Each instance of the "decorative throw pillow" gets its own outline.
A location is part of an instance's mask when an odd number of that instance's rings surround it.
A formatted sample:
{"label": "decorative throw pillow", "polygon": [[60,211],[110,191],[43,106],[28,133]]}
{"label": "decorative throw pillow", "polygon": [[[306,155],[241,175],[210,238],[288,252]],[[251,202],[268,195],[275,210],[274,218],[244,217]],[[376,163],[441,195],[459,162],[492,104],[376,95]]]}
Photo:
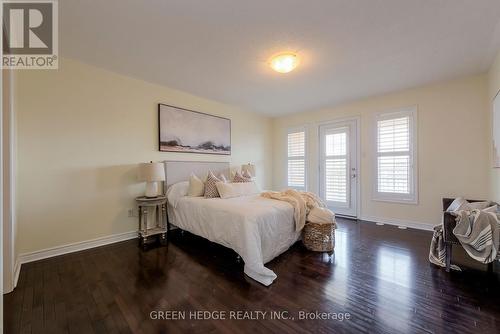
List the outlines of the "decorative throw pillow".
{"label": "decorative throw pillow", "polygon": [[449,212],[453,212],[463,210],[467,210],[468,208],[468,202],[462,197],[458,197],[453,201],[447,209],[446,211]]}
{"label": "decorative throw pillow", "polygon": [[219,193],[215,184],[222,181],[218,178],[210,171],[208,174],[207,180],[205,184],[205,190],[204,197],[207,198],[213,198],[220,197]]}
{"label": "decorative throw pillow", "polygon": [[250,174],[248,170],[244,170],[241,175],[246,178],[251,179],[252,179],[252,175]]}
{"label": "decorative throw pillow", "polygon": [[455,212],[463,210],[472,210],[476,209],[479,210],[483,210],[488,207],[492,206],[492,202],[488,201],[478,202],[469,202],[462,197],[459,197],[454,200],[450,205],[447,210],[447,212]]}
{"label": "decorative throw pillow", "polygon": [[495,204],[495,205],[488,207],[482,210],[483,212],[496,213],[498,212],[498,205]]}
{"label": "decorative throw pillow", "polygon": [[235,177],[234,175],[233,182],[235,183],[250,182],[252,181],[251,178],[244,177],[240,172],[236,172]]}
{"label": "decorative throw pillow", "polygon": [[225,176],[223,175],[225,174],[221,174],[220,173],[219,178],[221,181],[221,182],[226,183],[228,182]]}
{"label": "decorative throw pillow", "polygon": [[471,211],[472,210],[474,209],[483,210],[491,206],[491,202],[487,201],[482,201],[484,202],[469,202],[468,205]]}
{"label": "decorative throw pillow", "polygon": [[191,175],[189,179],[189,186],[187,195],[191,197],[199,197],[204,195],[205,190],[205,186],[203,182],[196,175],[192,174]]}

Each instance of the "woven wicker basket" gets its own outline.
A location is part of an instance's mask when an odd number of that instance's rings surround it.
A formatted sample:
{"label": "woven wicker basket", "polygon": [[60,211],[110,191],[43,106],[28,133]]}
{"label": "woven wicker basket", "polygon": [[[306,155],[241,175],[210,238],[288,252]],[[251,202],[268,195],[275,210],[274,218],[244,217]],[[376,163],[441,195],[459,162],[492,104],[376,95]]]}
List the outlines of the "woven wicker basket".
{"label": "woven wicker basket", "polygon": [[334,248],[335,240],[335,224],[322,224],[307,222],[303,230],[303,235],[302,239],[304,246],[308,249],[312,251],[323,252],[332,252]]}

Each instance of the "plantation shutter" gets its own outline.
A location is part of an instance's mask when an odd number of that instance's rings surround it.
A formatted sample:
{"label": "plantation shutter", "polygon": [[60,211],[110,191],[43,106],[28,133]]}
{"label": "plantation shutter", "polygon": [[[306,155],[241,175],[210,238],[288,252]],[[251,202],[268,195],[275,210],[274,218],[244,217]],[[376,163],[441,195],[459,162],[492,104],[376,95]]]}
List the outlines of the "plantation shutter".
{"label": "plantation shutter", "polygon": [[412,128],[413,114],[406,112],[383,115],[377,120],[377,179],[376,190],[378,194],[382,195],[387,194],[391,196],[395,199],[408,200],[414,199],[414,195],[413,184],[414,180],[413,157]]}
{"label": "plantation shutter", "polygon": [[305,190],[305,130],[299,131],[288,132],[288,186],[297,189],[301,190]]}
{"label": "plantation shutter", "polygon": [[328,201],[347,203],[348,197],[347,188],[348,176],[347,145],[347,129],[340,129],[338,133],[333,133],[325,135],[325,199]]}

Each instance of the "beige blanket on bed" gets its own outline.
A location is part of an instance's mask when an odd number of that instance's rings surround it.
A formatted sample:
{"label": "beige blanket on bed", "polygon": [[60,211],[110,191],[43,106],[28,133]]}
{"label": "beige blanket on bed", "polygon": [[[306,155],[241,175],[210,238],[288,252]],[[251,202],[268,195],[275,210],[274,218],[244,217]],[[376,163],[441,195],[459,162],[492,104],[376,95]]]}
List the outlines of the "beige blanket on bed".
{"label": "beige blanket on bed", "polygon": [[271,191],[265,192],[260,195],[263,197],[288,202],[294,209],[294,218],[296,229],[296,231],[300,231],[304,227],[305,223],[309,216],[314,219],[319,223],[334,223],[334,213],[327,209],[324,203],[316,194],[310,192],[298,191],[293,189],[289,189],[281,192]]}

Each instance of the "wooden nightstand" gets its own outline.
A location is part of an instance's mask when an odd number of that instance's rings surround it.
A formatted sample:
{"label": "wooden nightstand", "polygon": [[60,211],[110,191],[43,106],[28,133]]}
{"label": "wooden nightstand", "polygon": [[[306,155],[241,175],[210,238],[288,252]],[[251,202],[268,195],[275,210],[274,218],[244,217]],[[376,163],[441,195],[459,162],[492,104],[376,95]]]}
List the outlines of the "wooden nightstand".
{"label": "wooden nightstand", "polygon": [[[139,209],[139,237],[142,244],[145,247],[149,237],[155,236],[159,235],[161,243],[165,243],[167,239],[168,226],[166,206],[167,200],[166,196],[160,196],[152,198],[143,196],[135,198]],[[154,227],[148,227],[148,215],[150,212],[154,212],[154,216],[156,221]]]}

